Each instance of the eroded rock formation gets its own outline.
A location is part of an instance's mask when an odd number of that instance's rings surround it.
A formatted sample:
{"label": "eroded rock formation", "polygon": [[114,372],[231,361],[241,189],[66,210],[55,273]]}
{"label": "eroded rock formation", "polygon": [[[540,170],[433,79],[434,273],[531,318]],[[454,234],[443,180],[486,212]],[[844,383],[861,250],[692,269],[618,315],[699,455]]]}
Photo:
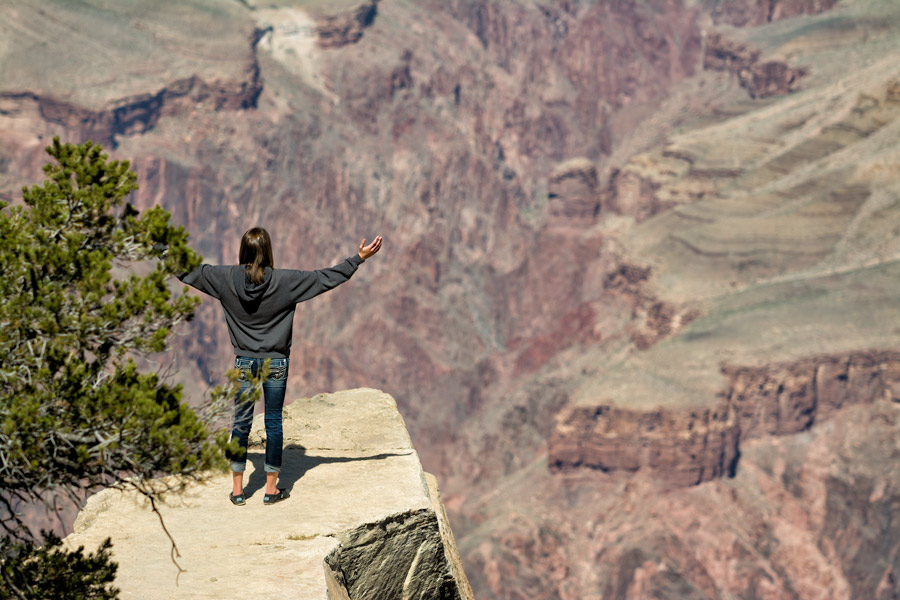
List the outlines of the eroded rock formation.
{"label": "eroded rock formation", "polygon": [[642,221],[670,207],[671,205],[660,201],[655,193],[659,186],[655,182],[632,171],[625,171],[615,168],[610,175],[608,189],[605,194],[606,202],[612,211],[621,214],[631,215],[638,221]]}
{"label": "eroded rock formation", "polygon": [[663,408],[645,412],[605,405],[571,407],[563,412],[548,442],[548,459],[551,469],[558,470],[586,467],[614,473],[621,472],[632,473],[646,467],[665,485],[678,487],[694,485],[733,473],[738,457],[739,426],[734,414],[727,405],[705,408],[680,410]]}
{"label": "eroded rock formation", "polygon": [[723,399],[706,407],[662,407],[647,411],[627,409],[627,399],[622,406],[606,404],[570,406],[561,413],[548,443],[548,461],[551,469],[564,470],[585,466],[607,472],[634,472],[643,468],[668,487],[693,485],[729,474],[733,475],[738,463],[741,441],[768,435],[785,435],[807,430],[815,424],[829,419],[844,406],[900,397],[900,355],[896,352],[863,352],[840,356],[820,356],[789,363],[754,368],[722,366],[729,385],[721,394]]}
{"label": "eroded rock formation", "polygon": [[115,149],[117,136],[140,134],[152,129],[162,117],[183,111],[188,104],[207,103],[213,110],[235,110],[253,108],[262,89],[258,68],[249,68],[246,81],[226,82],[205,82],[196,77],[176,81],[154,93],[116,100],[102,110],[92,110],[65,101],[28,92],[0,92],[0,102],[5,103],[7,113],[24,113],[35,112],[48,122],[61,126],[77,138],[90,139]]}
{"label": "eroded rock formation", "polygon": [[787,94],[793,91],[798,80],[807,73],[803,67],[792,67],[782,61],[760,61],[761,52],[746,44],[734,41],[717,32],[711,32],[705,36],[705,52],[703,58],[703,65],[705,69],[724,71],[734,74],[742,87],[746,89],[752,98],[762,98]]}
{"label": "eroded rock formation", "polygon": [[[242,81],[252,29],[268,31],[255,52],[264,86],[253,110],[217,110],[213,104],[185,102],[139,134],[120,134],[116,157],[134,159],[142,185],[133,202],[142,209],[160,202],[192,232],[192,243],[212,262],[234,262],[240,234],[253,222],[268,226],[275,236],[279,265],[315,268],[346,255],[348,237],[393,231],[382,256],[326,300],[297,309],[304,335],[295,337],[291,379],[305,391],[375,385],[395,392],[428,467],[440,473],[466,565],[480,597],[551,599],[672,597],[722,600],[741,596],[851,599],[895,596],[896,555],[890,512],[900,487],[888,466],[897,461],[894,403],[845,405],[840,416],[794,434],[742,438],[736,474],[662,492],[649,468],[606,475],[591,469],[547,470],[546,442],[573,386],[621,359],[676,347],[677,368],[698,362],[695,346],[682,346],[678,315],[689,306],[707,309],[745,289],[763,297],[771,278],[786,278],[790,295],[824,299],[793,311],[782,297],[748,307],[731,302],[726,315],[762,315],[748,327],[730,320],[726,331],[687,325],[693,339],[718,341],[708,365],[719,382],[718,364],[765,364],[729,359],[757,331],[784,349],[812,339],[804,355],[897,345],[890,326],[876,332],[867,322],[896,322],[897,272],[882,267],[896,255],[896,83],[896,40],[892,2],[839,3],[835,13],[728,35],[752,41],[761,61],[777,56],[810,70],[800,93],[761,101],[748,97],[731,71],[701,70],[702,30],[711,2],[496,2],[480,0],[378,4],[376,17],[351,44],[322,48],[312,4],[198,1],[180,5],[190,32],[171,31],[168,10],[103,22],[103,40],[66,42],[94,25],[61,30],[39,14],[42,2],[19,3],[16,14],[34,13],[23,34],[13,12],[3,9],[5,52],[48,36],[73,59],[63,68],[37,63],[49,86],[13,85],[8,69],[30,63],[19,54],[0,62],[4,92],[28,90],[99,111],[109,100],[159,92],[173,80]],[[13,116],[0,101],[0,197],[14,201],[22,184],[40,178],[41,146],[65,128],[40,116],[37,105]],[[221,379],[231,353],[218,307],[208,301],[172,353],[188,395],[200,397],[205,384]],[[595,164],[601,218],[551,224],[551,200],[590,199],[591,176],[564,179],[549,199],[553,166],[580,155]],[[679,482],[727,467],[726,450],[711,451],[674,475]],[[107,52],[117,64],[97,69],[102,53],[77,62],[80,50],[120,34],[127,42]],[[312,529],[292,531],[296,540],[261,540],[258,552],[290,552]],[[699,441],[681,448],[647,434],[658,461],[696,449]],[[808,282],[830,272],[848,274],[831,295]],[[102,73],[142,73],[126,91]],[[670,399],[683,386],[672,384],[634,400]],[[635,287],[622,287],[613,273],[633,264]],[[658,414],[659,422],[682,428],[690,414]],[[56,2],[66,24],[87,13]],[[361,463],[318,463],[300,482],[331,468]],[[97,103],[82,100],[85,88],[105,95]],[[641,372],[654,377],[660,365],[649,360]],[[129,54],[132,38],[153,42]],[[822,318],[796,327],[802,313]],[[325,556],[334,538],[319,535]],[[636,428],[636,415],[618,415]],[[314,3],[338,15],[333,3]]]}
{"label": "eroded rock formation", "polygon": [[554,224],[569,224],[587,226],[595,222],[600,212],[600,199],[598,193],[598,178],[596,165],[585,157],[577,157],[559,164],[550,172],[548,183],[549,209],[549,217]]}
{"label": "eroded rock formation", "polygon": [[724,366],[723,372],[729,380],[727,398],[741,425],[741,437],[745,439],[767,435],[783,435],[802,431],[831,417],[848,404],[872,402],[877,399],[900,400],[900,355],[896,352],[870,352],[839,356],[814,357],[792,363],[755,368]]}
{"label": "eroded rock formation", "polygon": [[652,268],[619,262],[614,269],[605,274],[603,283],[605,292],[608,296],[616,298],[628,306],[631,312],[627,329],[630,337],[638,349],[645,350],[661,340],[670,336],[698,317],[700,313],[696,308],[679,306],[660,298],[653,292],[649,282]]}
{"label": "eroded rock formation", "polygon": [[337,15],[324,15],[319,17],[316,27],[316,32],[318,36],[318,44],[324,48],[336,48],[358,42],[361,38],[365,28],[371,25],[377,15],[377,8],[379,0],[370,0]]}
{"label": "eroded rock formation", "polygon": [[829,10],[835,6],[838,0],[714,0],[708,3],[713,5],[712,15],[716,23],[726,23],[737,26],[757,25],[806,14],[815,14]]}

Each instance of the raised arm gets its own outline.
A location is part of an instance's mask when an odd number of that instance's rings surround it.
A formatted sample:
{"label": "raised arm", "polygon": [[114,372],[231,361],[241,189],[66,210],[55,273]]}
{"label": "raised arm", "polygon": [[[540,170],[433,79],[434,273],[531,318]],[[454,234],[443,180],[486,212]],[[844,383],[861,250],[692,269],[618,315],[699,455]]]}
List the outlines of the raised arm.
{"label": "raised arm", "polygon": [[291,286],[291,295],[295,302],[302,302],[310,299],[341,284],[350,279],[358,267],[363,261],[377,253],[382,244],[382,239],[380,235],[370,244],[365,246],[365,238],[361,242],[357,254],[351,256],[339,264],[332,267],[313,271],[294,271]]}

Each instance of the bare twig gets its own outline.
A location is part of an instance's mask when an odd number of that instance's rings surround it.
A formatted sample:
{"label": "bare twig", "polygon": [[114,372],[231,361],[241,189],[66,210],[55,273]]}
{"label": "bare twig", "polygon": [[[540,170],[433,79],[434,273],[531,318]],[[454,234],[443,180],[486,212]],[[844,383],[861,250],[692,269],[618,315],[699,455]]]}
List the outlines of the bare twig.
{"label": "bare twig", "polygon": [[173,563],[176,567],[178,571],[176,575],[176,588],[178,585],[178,581],[180,574],[186,572],[186,569],[182,568],[177,561],[176,558],[181,558],[180,552],[178,551],[176,543],[174,539],[166,527],[161,513],[158,509],[153,495],[143,492],[147,498],[149,498],[153,512],[158,516],[162,528],[171,542],[170,557]]}

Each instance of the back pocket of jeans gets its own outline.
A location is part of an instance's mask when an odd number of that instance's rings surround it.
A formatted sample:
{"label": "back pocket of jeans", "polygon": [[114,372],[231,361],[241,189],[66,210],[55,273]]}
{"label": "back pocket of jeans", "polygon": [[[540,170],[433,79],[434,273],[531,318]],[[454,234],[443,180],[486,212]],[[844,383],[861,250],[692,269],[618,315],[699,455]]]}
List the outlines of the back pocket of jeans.
{"label": "back pocket of jeans", "polygon": [[250,381],[252,374],[253,360],[245,357],[236,357],[234,367],[239,373],[239,380],[246,381]]}
{"label": "back pocket of jeans", "polygon": [[272,380],[282,380],[286,378],[288,365],[286,359],[272,359],[270,365],[268,378]]}

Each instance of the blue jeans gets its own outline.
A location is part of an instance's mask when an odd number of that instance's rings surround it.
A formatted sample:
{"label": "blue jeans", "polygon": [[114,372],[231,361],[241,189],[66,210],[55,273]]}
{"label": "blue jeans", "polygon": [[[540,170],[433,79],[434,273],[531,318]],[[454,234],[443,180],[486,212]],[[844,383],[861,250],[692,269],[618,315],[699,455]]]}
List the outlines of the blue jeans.
{"label": "blue jeans", "polygon": [[[264,417],[266,433],[265,472],[280,472],[282,463],[283,445],[282,412],[286,390],[289,362],[289,358],[271,358],[269,374],[262,386],[265,410]],[[267,359],[237,356],[235,360],[235,369],[239,371],[240,391],[235,399],[235,414],[232,438],[237,439],[240,449],[236,454],[228,456],[233,472],[244,472],[246,467],[248,440],[252,422],[254,403],[248,401],[245,397],[252,387],[251,377],[256,377]]]}

